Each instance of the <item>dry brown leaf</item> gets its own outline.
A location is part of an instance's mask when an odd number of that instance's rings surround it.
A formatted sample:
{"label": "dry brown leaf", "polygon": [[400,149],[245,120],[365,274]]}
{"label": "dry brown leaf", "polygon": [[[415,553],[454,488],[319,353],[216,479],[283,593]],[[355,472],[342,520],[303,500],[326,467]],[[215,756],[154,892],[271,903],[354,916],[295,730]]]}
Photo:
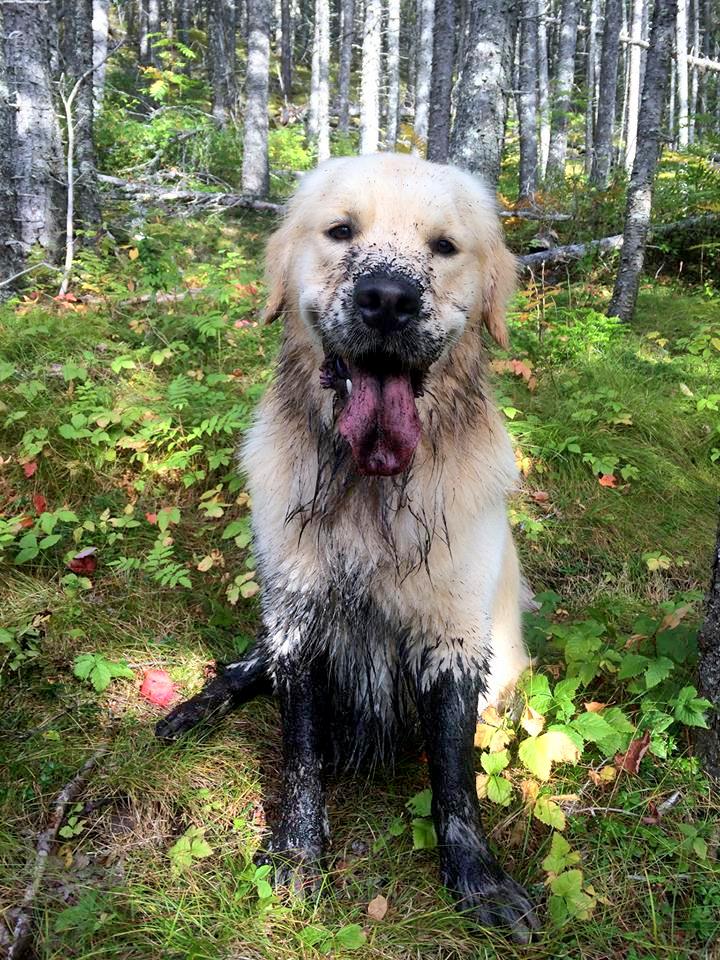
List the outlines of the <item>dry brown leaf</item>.
{"label": "dry brown leaf", "polygon": [[476,788],[477,796],[481,799],[487,796],[487,783],[489,779],[489,775],[484,773],[476,773]]}
{"label": "dry brown leaf", "polygon": [[584,703],[584,709],[588,712],[598,713],[604,709],[607,704],[602,702],[592,701]]}
{"label": "dry brown leaf", "polygon": [[368,916],[377,921],[383,920],[388,910],[388,901],[383,895],[379,894],[368,903],[367,911]]}
{"label": "dry brown leaf", "polygon": [[539,504],[548,502],[550,498],[549,494],[545,491],[541,490],[536,490],[531,493],[531,497],[535,502]]}
{"label": "dry brown leaf", "polygon": [[614,762],[616,768],[634,774],[638,774],[640,762],[647,752],[650,744],[650,731],[646,730],[641,738],[633,740],[624,754],[618,753],[615,757]]}
{"label": "dry brown leaf", "polygon": [[660,631],[675,629],[680,623],[691,609],[690,605],[685,605],[678,608],[674,611],[667,614],[662,621],[659,628]]}

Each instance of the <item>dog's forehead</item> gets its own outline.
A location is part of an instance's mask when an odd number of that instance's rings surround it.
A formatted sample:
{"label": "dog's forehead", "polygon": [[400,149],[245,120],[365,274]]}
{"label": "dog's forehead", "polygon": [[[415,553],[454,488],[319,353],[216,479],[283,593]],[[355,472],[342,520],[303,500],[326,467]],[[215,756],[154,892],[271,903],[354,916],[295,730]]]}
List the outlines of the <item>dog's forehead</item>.
{"label": "dog's forehead", "polygon": [[378,154],[366,156],[337,159],[325,162],[304,178],[292,207],[306,228],[325,230],[329,221],[348,217],[367,235],[381,236],[390,234],[408,241],[418,237],[423,243],[433,236],[445,234],[481,245],[495,232],[496,212],[494,199],[482,184],[473,177],[453,167],[435,164],[407,155]]}

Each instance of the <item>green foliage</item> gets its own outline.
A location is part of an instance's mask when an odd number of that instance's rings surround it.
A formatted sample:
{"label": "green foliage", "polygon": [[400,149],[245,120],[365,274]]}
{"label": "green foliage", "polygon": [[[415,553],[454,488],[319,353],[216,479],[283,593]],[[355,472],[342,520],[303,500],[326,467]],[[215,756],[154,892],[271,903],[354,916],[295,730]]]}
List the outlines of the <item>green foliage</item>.
{"label": "green foliage", "polygon": [[188,828],[182,836],[168,849],[167,856],[171,863],[172,871],[181,872],[193,866],[195,862],[211,856],[214,851],[205,839],[205,830],[199,827],[192,826]]}
{"label": "green foliage", "polygon": [[95,690],[99,693],[104,691],[114,678],[134,679],[134,674],[125,661],[118,662],[112,661],[99,654],[86,653],[78,656],[74,662],[73,673],[79,679],[91,683]]}

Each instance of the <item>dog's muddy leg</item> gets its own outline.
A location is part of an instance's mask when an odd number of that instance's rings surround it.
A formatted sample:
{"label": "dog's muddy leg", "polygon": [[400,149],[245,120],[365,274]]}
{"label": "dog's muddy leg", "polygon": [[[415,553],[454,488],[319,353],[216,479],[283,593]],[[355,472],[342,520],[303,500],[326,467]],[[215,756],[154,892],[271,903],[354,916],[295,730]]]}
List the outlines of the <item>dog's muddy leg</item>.
{"label": "dog's muddy leg", "polygon": [[156,724],[155,733],[159,739],[169,742],[174,741],[202,722],[208,720],[217,721],[237,706],[259,695],[272,692],[266,655],[262,649],[254,650],[243,660],[226,666],[193,697],[177,705]]}
{"label": "dog's muddy leg", "polygon": [[281,714],[283,737],[283,781],[280,805],[280,817],[266,851],[259,855],[256,862],[273,862],[275,869],[275,885],[289,888],[296,895],[302,896],[316,891],[320,884],[320,861],[328,845],[329,832],[325,802],[322,749],[322,688],[319,669],[290,658],[281,658],[276,663],[274,672]]}
{"label": "dog's muddy leg", "polygon": [[438,839],[442,881],[457,898],[457,906],[482,925],[508,927],[514,940],[521,943],[529,941],[532,930],[538,926],[529,897],[520,885],[504,872],[490,851],[482,825],[475,783],[473,745],[480,681],[467,674],[444,671],[424,686],[417,700],[429,762],[432,790],[432,810]]}

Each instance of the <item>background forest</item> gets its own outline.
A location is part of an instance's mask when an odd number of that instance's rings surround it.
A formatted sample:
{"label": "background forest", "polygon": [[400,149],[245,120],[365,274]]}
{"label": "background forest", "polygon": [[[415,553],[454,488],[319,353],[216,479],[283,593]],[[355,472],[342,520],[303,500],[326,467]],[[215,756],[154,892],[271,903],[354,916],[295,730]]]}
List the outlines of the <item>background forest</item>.
{"label": "background forest", "polygon": [[[718,773],[717,720],[708,708],[720,695],[720,669],[697,677],[698,633],[713,551],[720,450],[720,11],[714,0],[243,0],[0,0],[0,844],[0,953],[10,957],[232,960],[354,955],[369,958],[719,958],[720,880],[718,798],[697,757]],[[525,630],[538,667],[523,685],[517,719],[487,711],[477,730],[477,780],[492,841],[503,863],[539,903],[544,929],[530,947],[515,947],[457,915],[438,880],[425,765],[408,762],[395,777],[340,782],[331,793],[335,852],[322,899],[301,905],[278,898],[251,859],[276,804],[280,747],[276,706],[261,699],[175,746],[161,746],[152,734],[162,704],[197,691],[215,667],[249,648],[257,625],[257,591],[247,498],[232,451],[268,381],[282,329],[261,326],[263,248],[286,196],[317,159],[378,150],[413,151],[466,167],[496,187],[509,244],[519,258],[522,281],[510,313],[511,349],[492,353],[494,383],[525,483],[510,508],[524,567],[538,596]],[[719,643],[705,623],[699,646]]]}

